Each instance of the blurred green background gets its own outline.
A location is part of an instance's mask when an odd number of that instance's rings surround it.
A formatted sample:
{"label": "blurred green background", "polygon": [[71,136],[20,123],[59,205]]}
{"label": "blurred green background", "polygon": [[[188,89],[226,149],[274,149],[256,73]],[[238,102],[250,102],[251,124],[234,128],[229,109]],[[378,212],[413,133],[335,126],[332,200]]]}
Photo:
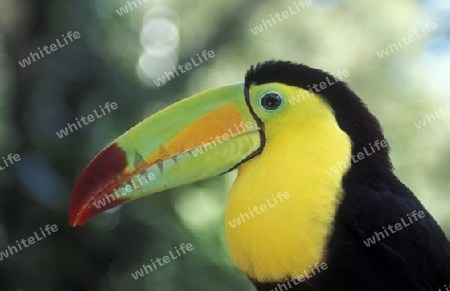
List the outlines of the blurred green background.
{"label": "blurred green background", "polygon": [[[370,110],[379,118],[391,147],[391,156],[399,178],[412,189],[446,231],[450,235],[449,189],[450,159],[450,113],[419,129],[415,125],[418,121],[450,105],[450,0],[414,1],[318,1],[257,34],[251,32],[257,26],[296,5],[298,1],[215,0],[211,1],[144,1],[104,0],[0,0],[0,158],[19,153],[22,160],[0,171],[0,252],[48,224],[57,224],[59,231],[0,262],[0,290],[218,290],[254,290],[246,278],[234,268],[228,256],[224,236],[224,209],[228,190],[236,173],[147,197],[95,218],[84,226],[73,228],[68,225],[68,204],[72,188],[78,176],[93,156],[116,137],[144,118],[177,100],[206,89],[241,81],[250,65],[269,59],[291,60],[328,71],[348,70],[351,74],[345,80],[368,105]],[[135,281],[130,274],[157,257],[161,257],[180,243],[191,243],[195,250]],[[118,109],[61,139],[54,134],[81,116],[86,116],[105,102],[117,102]],[[214,50],[215,57],[159,87],[153,81],[178,64],[184,64],[204,50]],[[23,68],[18,62],[61,37],[69,31],[78,31],[82,37]],[[437,22],[438,28],[382,58],[377,53],[429,23]]]}

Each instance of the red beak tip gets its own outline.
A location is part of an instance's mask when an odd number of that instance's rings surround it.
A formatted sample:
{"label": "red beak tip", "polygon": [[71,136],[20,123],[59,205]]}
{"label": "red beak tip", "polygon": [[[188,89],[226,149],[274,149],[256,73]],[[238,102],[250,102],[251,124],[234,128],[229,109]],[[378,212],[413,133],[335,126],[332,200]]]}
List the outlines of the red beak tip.
{"label": "red beak tip", "polygon": [[86,221],[86,214],[87,214],[84,208],[85,207],[80,207],[75,204],[77,203],[72,203],[71,201],[69,208],[69,224],[73,227],[80,225],[83,225]]}
{"label": "red beak tip", "polygon": [[76,219],[77,215],[72,215],[72,213],[70,213],[69,216],[69,224],[73,227],[77,226],[78,224],[79,226],[79,222],[77,218]]}
{"label": "red beak tip", "polygon": [[111,193],[112,189],[112,182],[122,175],[127,165],[127,159],[126,154],[115,142],[100,152],[88,165],[83,171],[75,185],[70,202],[69,209],[69,224],[74,227],[78,225],[83,225],[86,221],[95,216],[116,205],[124,203],[118,200],[111,203],[101,209],[95,208],[92,204],[95,199],[99,199],[106,193]]}

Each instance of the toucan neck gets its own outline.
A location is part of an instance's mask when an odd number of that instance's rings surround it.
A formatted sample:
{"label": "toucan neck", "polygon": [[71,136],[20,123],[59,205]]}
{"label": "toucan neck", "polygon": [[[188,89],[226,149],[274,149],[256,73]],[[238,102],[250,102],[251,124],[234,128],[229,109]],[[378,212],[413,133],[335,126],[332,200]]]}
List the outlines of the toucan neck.
{"label": "toucan neck", "polygon": [[230,254],[237,267],[251,278],[259,282],[281,282],[290,277],[295,277],[310,271],[310,266],[324,261],[323,254],[332,228],[333,222],[342,194],[342,179],[349,166],[348,162],[331,174],[327,172],[330,168],[335,167],[342,161],[348,161],[351,153],[351,143],[347,135],[330,118],[330,122],[317,122],[313,128],[309,127],[292,136],[281,130],[275,135],[268,136],[266,145],[261,154],[240,166],[238,176],[229,195],[226,213],[225,227]]}

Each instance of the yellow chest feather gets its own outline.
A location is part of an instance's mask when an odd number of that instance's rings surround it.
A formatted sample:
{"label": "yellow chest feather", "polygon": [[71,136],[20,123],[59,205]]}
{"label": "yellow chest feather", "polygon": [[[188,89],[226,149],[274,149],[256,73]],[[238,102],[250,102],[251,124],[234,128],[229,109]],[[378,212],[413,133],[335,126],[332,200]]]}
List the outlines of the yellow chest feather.
{"label": "yellow chest feather", "polygon": [[248,276],[260,282],[278,282],[290,277],[295,277],[309,270],[314,264],[323,262],[327,240],[332,230],[332,224],[342,194],[341,181],[343,175],[348,168],[341,169],[330,175],[328,170],[340,162],[349,160],[351,148],[348,136],[338,128],[333,116],[322,117],[321,121],[298,132],[293,136],[292,131],[277,130],[275,134],[269,134],[262,154],[239,166],[239,173],[232,189],[228,200],[225,221],[225,227],[229,252],[236,266]]}

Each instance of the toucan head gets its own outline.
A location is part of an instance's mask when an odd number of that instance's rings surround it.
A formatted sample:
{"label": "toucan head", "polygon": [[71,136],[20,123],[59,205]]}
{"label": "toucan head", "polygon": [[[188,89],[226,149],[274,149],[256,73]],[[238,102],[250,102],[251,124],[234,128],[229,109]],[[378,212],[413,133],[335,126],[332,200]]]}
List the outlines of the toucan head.
{"label": "toucan head", "polygon": [[[349,163],[353,154],[357,153],[372,142],[384,139],[377,121],[368,111],[360,99],[341,81],[325,72],[302,65],[281,61],[269,61],[251,67],[245,77],[246,81],[203,92],[178,102],[145,119],[118,138],[98,154],[83,171],[73,191],[70,203],[69,218],[71,226],[81,225],[96,215],[116,206],[147,195],[212,177],[237,169],[239,173],[231,192],[226,211],[226,222],[238,216],[254,205],[259,205],[279,192],[290,192],[290,201],[267,212],[266,216],[246,222],[239,227],[226,226],[228,244],[233,260],[249,277],[261,281],[281,280],[302,270],[293,270],[294,266],[316,263],[322,256],[342,191],[343,178],[355,167]],[[297,245],[274,241],[272,245],[255,247],[269,232],[295,236],[302,235],[292,230],[292,225],[299,225],[303,221],[306,228],[310,221],[322,226],[310,232],[311,241],[322,242],[304,254],[304,263],[285,258],[287,252],[296,251]],[[357,166],[370,168],[371,162],[390,169],[387,148],[383,148],[372,158],[361,161]],[[263,261],[264,252],[269,251],[281,260]],[[327,171],[341,162],[345,163],[331,175]],[[277,228],[270,229],[269,224],[274,224]]]}

